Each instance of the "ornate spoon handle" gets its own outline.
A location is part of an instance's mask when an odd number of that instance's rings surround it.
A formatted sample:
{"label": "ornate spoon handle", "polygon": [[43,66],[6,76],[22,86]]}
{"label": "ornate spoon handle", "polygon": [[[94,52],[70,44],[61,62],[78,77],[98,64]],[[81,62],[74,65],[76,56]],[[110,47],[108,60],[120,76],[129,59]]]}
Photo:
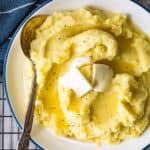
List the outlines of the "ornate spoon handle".
{"label": "ornate spoon handle", "polygon": [[34,77],[32,82],[32,86],[31,90],[30,99],[27,110],[25,118],[24,129],[20,140],[18,144],[18,148],[16,149],[21,150],[28,150],[29,143],[30,139],[30,135],[32,127],[34,114],[35,101],[36,97],[35,98],[36,92],[36,86],[37,88],[36,79],[36,72],[34,72]]}

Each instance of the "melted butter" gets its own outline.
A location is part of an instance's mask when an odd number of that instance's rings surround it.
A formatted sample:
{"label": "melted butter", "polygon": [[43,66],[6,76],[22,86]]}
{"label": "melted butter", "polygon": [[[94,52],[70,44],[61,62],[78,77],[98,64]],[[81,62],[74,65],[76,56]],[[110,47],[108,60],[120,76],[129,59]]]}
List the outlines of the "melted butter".
{"label": "melted butter", "polygon": [[55,64],[49,72],[47,76],[47,78],[44,86],[43,87],[43,88],[40,93],[40,99],[42,100],[44,108],[48,114],[55,114],[59,119],[61,119],[59,118],[64,119],[64,116],[62,110],[61,111],[59,100],[57,87],[58,83],[57,84],[58,80],[58,77],[64,73],[67,69],[68,63],[65,64],[64,63],[62,68],[61,65],[59,65]]}
{"label": "melted butter", "polygon": [[84,65],[81,67],[80,68],[81,73],[86,77],[86,79],[91,83],[92,83],[92,79],[93,69],[92,65]]}
{"label": "melted butter", "polygon": [[108,91],[104,93],[100,93],[96,99],[93,103],[91,109],[91,114],[92,116],[91,115],[92,120],[96,123],[105,123],[110,119],[117,113],[118,105],[118,97],[117,93],[111,90]]}
{"label": "melted butter", "polygon": [[136,74],[135,69],[135,65],[132,64],[125,61],[120,58],[118,58],[114,60],[110,63],[109,63],[115,73],[128,73],[133,75]]}
{"label": "melted butter", "polygon": [[82,105],[83,101],[80,99],[82,98],[76,97],[74,94],[71,98],[71,100],[69,106],[69,110],[73,112],[79,113],[80,112],[80,108]]}

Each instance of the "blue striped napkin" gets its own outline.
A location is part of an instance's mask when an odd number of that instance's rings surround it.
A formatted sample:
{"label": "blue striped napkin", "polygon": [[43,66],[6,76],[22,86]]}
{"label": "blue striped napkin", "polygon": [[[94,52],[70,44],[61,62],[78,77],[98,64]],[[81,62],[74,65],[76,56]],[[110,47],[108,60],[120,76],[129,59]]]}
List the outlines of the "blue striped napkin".
{"label": "blue striped napkin", "polygon": [[2,66],[4,54],[7,48],[7,47],[12,35],[23,18],[31,11],[36,7],[40,6],[41,3],[45,1],[46,0],[0,0],[0,75],[2,72]]}

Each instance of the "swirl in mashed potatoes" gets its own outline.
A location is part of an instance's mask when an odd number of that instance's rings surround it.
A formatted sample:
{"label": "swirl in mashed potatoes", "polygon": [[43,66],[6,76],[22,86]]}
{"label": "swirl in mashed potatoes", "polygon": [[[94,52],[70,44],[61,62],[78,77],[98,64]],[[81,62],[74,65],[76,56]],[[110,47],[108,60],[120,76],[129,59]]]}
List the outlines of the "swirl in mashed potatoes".
{"label": "swirl in mashed potatoes", "polygon": [[[104,142],[113,143],[117,143],[129,137],[136,137],[141,135],[149,124],[150,106],[149,92],[150,86],[150,74],[149,70],[150,66],[150,42],[146,35],[134,27],[126,15],[110,13],[99,10],[87,8],[82,8],[76,10],[65,12],[55,13],[51,16],[47,17],[46,21],[36,30],[36,37],[31,44],[31,57],[36,65],[38,90],[36,97],[35,119],[44,127],[51,128],[59,135],[85,141],[100,143]],[[91,90],[80,97],[76,95],[72,89],[66,88],[59,84],[59,78],[65,74],[69,70],[72,60],[79,57],[90,57],[93,63],[98,63],[105,64],[111,67],[113,71],[113,77],[108,89],[103,92],[99,92]],[[92,81],[92,64],[86,64],[79,68],[79,69],[90,84]]]}

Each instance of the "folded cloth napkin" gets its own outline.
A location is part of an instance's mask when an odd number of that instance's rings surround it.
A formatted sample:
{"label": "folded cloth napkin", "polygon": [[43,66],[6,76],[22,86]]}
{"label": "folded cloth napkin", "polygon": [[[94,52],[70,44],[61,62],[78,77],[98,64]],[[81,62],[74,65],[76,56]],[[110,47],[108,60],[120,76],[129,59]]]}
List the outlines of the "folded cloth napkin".
{"label": "folded cloth napkin", "polygon": [[39,7],[45,0],[0,0],[0,75],[2,72],[2,66],[4,54],[10,41],[12,35],[21,21],[24,19],[26,15],[36,7]]}

